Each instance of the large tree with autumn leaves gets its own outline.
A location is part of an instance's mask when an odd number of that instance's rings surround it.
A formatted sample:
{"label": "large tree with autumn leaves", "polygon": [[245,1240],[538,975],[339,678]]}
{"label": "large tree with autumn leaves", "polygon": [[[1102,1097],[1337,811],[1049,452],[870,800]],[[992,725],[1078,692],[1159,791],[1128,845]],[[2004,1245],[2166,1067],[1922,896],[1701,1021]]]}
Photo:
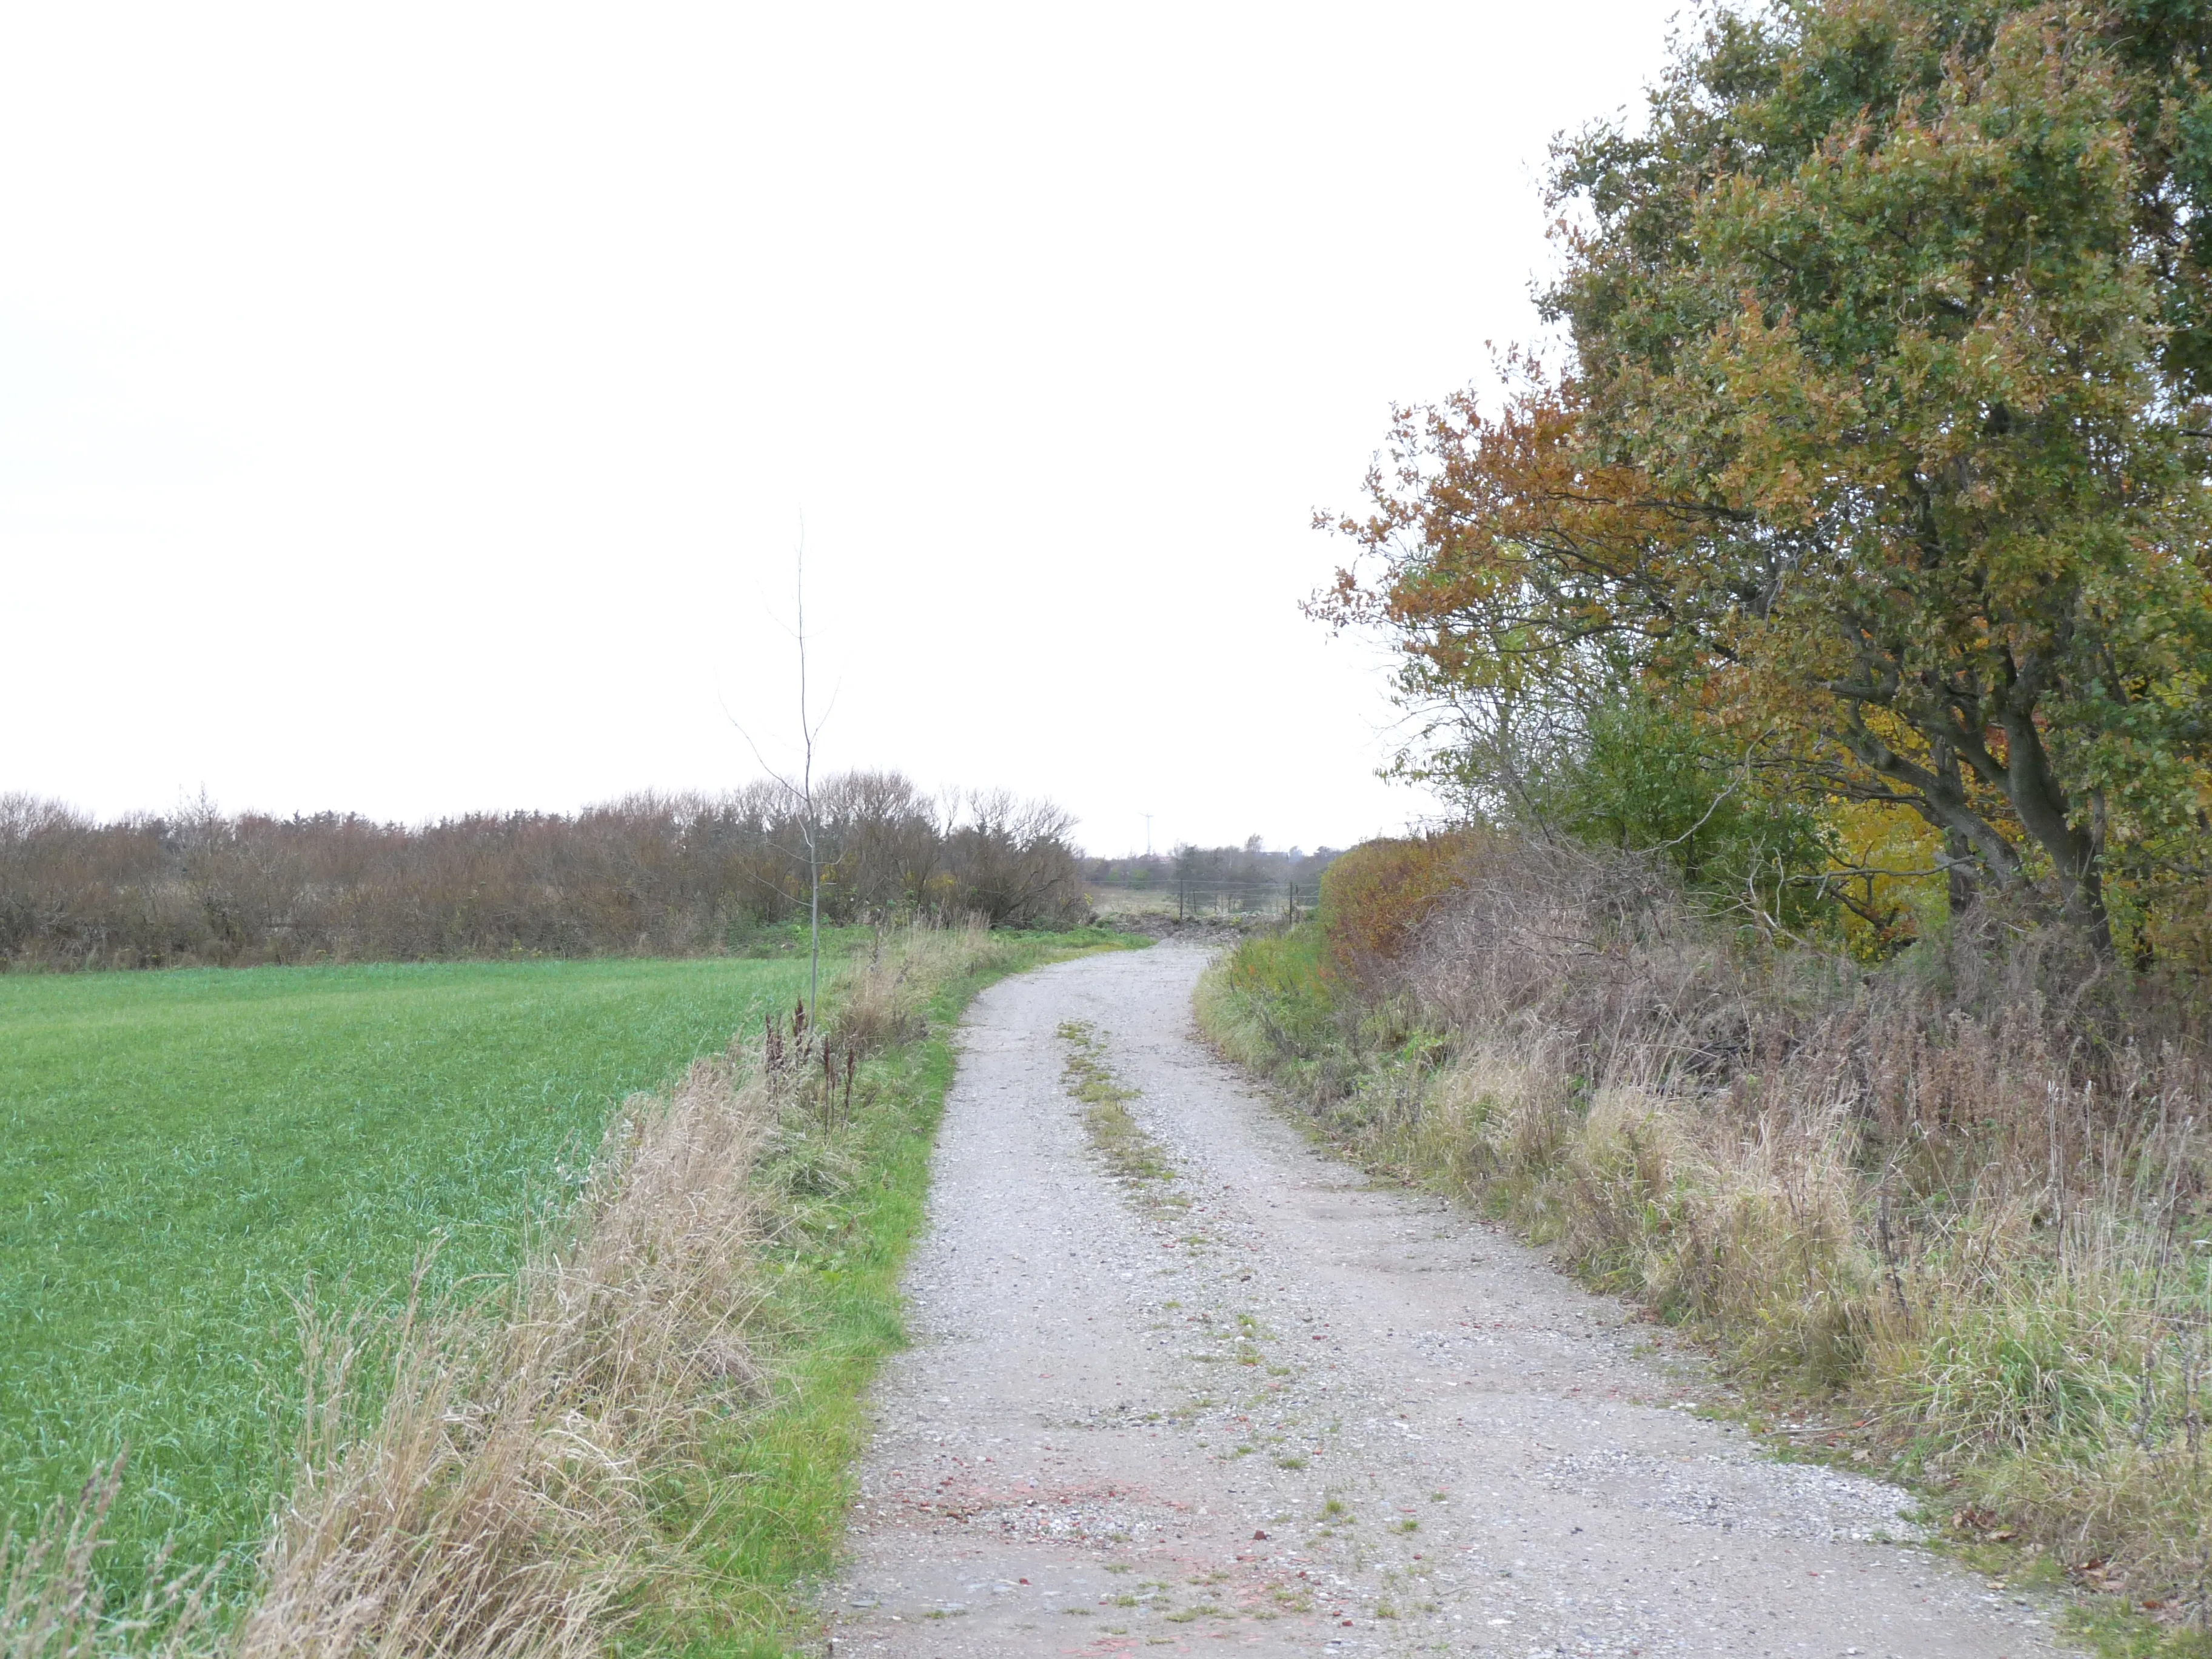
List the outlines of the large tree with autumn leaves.
{"label": "large tree with autumn leaves", "polygon": [[1446,763],[1480,765],[1501,721],[1552,722],[1630,687],[1804,799],[1882,802],[1933,825],[1956,872],[1990,887],[2040,893],[2106,945],[2112,879],[2203,882],[2212,737],[2212,11],[2182,0],[2026,4],[2008,0],[1806,0],[1709,15],[1680,49],[1637,130],[1601,127],[1558,144],[1551,184],[1564,259],[1544,304],[1571,343],[1571,361],[1551,374],[1523,361],[1495,413],[1469,395],[1401,413],[1366,514],[1340,521],[1362,552],[1316,608],[1335,622],[1380,624],[1401,647],[1407,696],[1467,716]]}

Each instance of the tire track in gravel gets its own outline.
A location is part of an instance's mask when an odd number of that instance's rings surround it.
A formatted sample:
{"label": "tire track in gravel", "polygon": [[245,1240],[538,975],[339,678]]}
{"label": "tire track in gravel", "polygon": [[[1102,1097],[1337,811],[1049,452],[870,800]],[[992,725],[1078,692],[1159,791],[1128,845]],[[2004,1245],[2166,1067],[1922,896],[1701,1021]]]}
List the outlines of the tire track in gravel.
{"label": "tire track in gravel", "polygon": [[[1588,1295],[1504,1232],[1437,1199],[1379,1187],[1308,1142],[1196,1036],[1188,998],[1206,952],[1165,945],[1044,968],[986,991],[969,1015],[935,1158],[929,1224],[907,1279],[914,1344],[884,1370],[842,1577],[830,1590],[836,1654],[941,1656],[1241,1651],[1270,1654],[1905,1656],[1916,1659],[2027,1659],[2054,1653],[2047,1613],[1911,1547],[1904,1494],[1874,1480],[1765,1458],[1735,1429],[1686,1410],[1696,1367],[1611,1302]],[[1139,1206],[1086,1142],[1054,1030],[1069,1019],[1091,1024],[1141,1127],[1172,1153],[1187,1210]]]}

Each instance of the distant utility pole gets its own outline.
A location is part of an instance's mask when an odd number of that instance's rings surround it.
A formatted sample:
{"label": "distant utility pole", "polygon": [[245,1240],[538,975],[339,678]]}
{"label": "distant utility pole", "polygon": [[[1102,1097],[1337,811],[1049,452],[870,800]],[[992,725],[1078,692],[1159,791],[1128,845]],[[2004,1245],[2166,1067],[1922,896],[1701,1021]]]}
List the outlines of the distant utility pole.
{"label": "distant utility pole", "polygon": [[1145,851],[1146,858],[1150,859],[1152,854],[1152,825],[1154,814],[1149,811],[1139,814],[1144,817],[1146,826],[1146,836]]}

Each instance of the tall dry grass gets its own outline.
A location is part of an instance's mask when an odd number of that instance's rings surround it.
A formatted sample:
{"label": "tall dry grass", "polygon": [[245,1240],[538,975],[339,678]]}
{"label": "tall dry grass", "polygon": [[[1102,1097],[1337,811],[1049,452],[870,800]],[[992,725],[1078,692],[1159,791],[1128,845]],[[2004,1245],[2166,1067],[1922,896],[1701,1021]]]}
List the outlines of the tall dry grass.
{"label": "tall dry grass", "polygon": [[864,1054],[917,1040],[927,1033],[927,1005],[945,985],[987,969],[1010,955],[1003,941],[994,939],[988,919],[973,914],[951,925],[938,925],[919,919],[878,930],[869,952],[854,956],[836,971],[830,983],[826,1025],[833,1045],[854,1048]]}
{"label": "tall dry grass", "polygon": [[[635,1097],[613,1127],[567,1234],[534,1254],[511,1287],[472,1307],[409,1310],[387,1345],[352,1325],[319,1330],[310,1351],[313,1376],[295,1487],[264,1559],[264,1583],[233,1644],[239,1657],[440,1653],[475,1658],[593,1653],[649,1596],[686,1593],[653,1505],[657,1480],[690,1462],[706,1426],[758,1382],[744,1328],[753,1302],[750,1170],[775,1109],[757,1071],[734,1056],[697,1061],[666,1097]],[[386,1375],[371,1424],[358,1422],[357,1369],[381,1347]]]}
{"label": "tall dry grass", "polygon": [[1281,1075],[1322,1121],[1372,1163],[1471,1194],[1513,1217],[1596,1280],[1701,1330],[1742,1373],[1832,1397],[1868,1429],[1852,1444],[1934,1486],[1971,1530],[2018,1534],[2092,1577],[2196,1620],[2212,1612],[2212,1522],[2203,1443],[2212,1251],[2212,1109],[2203,1032],[2169,988],[2145,987],[2070,952],[2064,937],[1999,928],[1994,919],[1878,972],[1808,947],[1778,948],[1693,913],[1650,867],[1572,848],[1498,839],[1470,848],[1459,889],[1384,975],[1338,975],[1333,1020],[1286,1020],[1262,975],[1218,969],[1200,1000],[1216,1040]]}
{"label": "tall dry grass", "polygon": [[73,1502],[58,1502],[27,1537],[11,1529],[0,1540],[0,1655],[8,1659],[97,1659],[103,1654],[127,1649],[160,1659],[191,1655],[204,1645],[207,1620],[204,1573],[167,1573],[165,1560],[157,1560],[137,1601],[127,1608],[112,1609],[106,1605],[94,1566],[104,1524],[120,1486],[124,1460],[119,1456],[94,1472]]}

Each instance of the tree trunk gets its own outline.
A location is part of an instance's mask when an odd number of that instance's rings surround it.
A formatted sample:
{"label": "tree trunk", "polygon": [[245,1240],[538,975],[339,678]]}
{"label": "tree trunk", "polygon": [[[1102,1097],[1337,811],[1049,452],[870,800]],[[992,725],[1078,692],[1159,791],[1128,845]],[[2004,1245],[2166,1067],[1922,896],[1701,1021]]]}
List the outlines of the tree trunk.
{"label": "tree trunk", "polygon": [[2068,921],[2083,929],[2101,955],[2112,951],[2111,927],[2101,891],[2101,839],[2091,830],[2075,827],[2064,793],[2053,774],[2031,714],[2008,708],[2002,722],[2007,741],[2006,791],[2024,827],[2051,860],[2059,883],[2063,912]]}
{"label": "tree trunk", "polygon": [[[1964,915],[1977,896],[1976,866],[1972,844],[1966,835],[1957,827],[1947,825],[1942,828],[1948,915],[1954,923]],[[1932,744],[1931,757],[1937,774],[1949,791],[1954,791],[1961,805],[1966,799],[1957,752],[1950,744],[1938,740]]]}
{"label": "tree trunk", "polygon": [[1957,861],[1968,848],[1978,863],[2003,887],[2015,887],[2027,878],[2019,852],[1967,799],[1960,762],[1968,759],[1983,781],[2003,793],[2028,835],[2050,859],[2058,878],[2063,915],[2082,930],[2101,954],[2112,951],[2111,928],[2101,891],[2101,837],[2093,830],[2077,830],[2033,722],[2032,693],[2015,698],[2002,717],[2006,753],[2002,762],[1969,735],[1915,720],[1930,746],[1929,766],[1899,754],[1856,720],[1838,735],[1865,765],[1886,779],[1945,837],[1948,895],[1955,915],[1972,896],[1972,877],[1960,874]]}

